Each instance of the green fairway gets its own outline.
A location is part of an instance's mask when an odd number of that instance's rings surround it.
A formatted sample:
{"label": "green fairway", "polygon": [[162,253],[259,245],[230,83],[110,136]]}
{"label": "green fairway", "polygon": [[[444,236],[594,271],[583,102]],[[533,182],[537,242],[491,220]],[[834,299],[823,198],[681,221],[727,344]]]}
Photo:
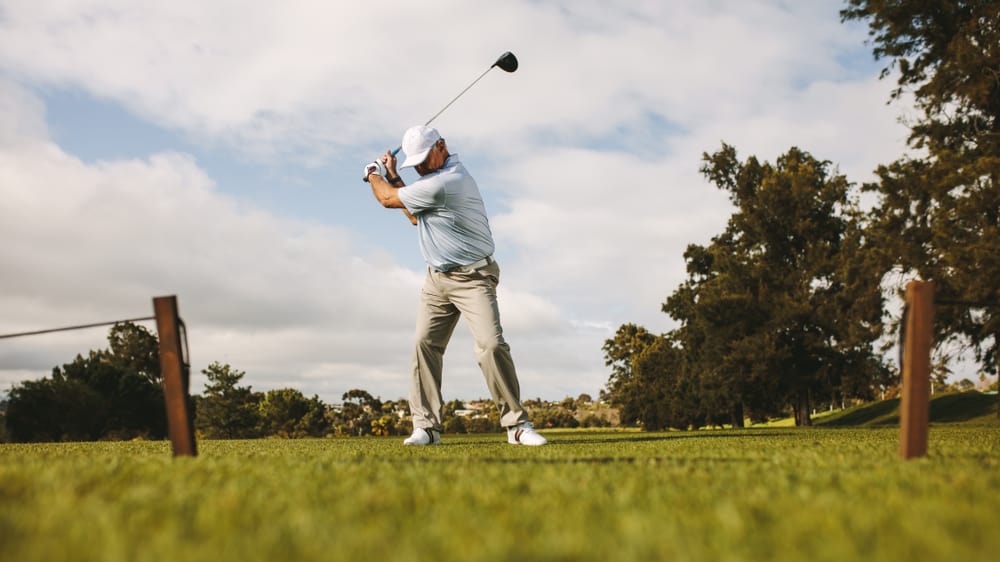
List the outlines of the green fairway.
{"label": "green fairway", "polygon": [[507,446],[502,435],[446,436],[443,447],[404,448],[399,438],[310,440],[202,441],[198,458],[171,459],[167,442],[0,445],[0,560],[37,561],[106,560],[126,561],[163,560],[247,561],[252,560],[512,560],[696,560],[715,561],[994,560],[1000,549],[997,508],[1000,503],[1000,427],[992,424],[932,426],[929,458],[905,462],[897,459],[898,429],[765,429],[656,433],[613,431],[545,432],[552,444],[539,448]]}
{"label": "green fairway", "polygon": [[[929,404],[929,417],[931,422],[944,423],[958,422],[980,424],[996,424],[998,403],[996,394],[987,394],[976,391],[945,393],[931,396]],[[815,418],[815,425],[833,427],[882,426],[887,425],[898,426],[900,419],[900,398],[868,403]]]}

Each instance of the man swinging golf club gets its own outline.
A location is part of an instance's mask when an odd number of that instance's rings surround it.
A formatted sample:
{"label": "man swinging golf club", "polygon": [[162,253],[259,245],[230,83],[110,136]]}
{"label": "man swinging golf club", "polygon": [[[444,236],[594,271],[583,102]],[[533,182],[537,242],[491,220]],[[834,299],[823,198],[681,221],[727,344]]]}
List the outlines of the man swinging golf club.
{"label": "man swinging golf club", "polygon": [[407,156],[401,167],[413,167],[420,178],[406,186],[396,171],[396,159],[392,150],[365,168],[365,177],[378,201],[386,208],[402,208],[418,228],[420,249],[428,266],[417,315],[416,338],[409,402],[414,428],[412,435],[403,442],[407,445],[435,445],[440,443],[443,402],[441,392],[443,354],[460,316],[466,317],[474,339],[476,355],[491,394],[499,409],[501,425],[507,429],[508,444],[545,445],[547,440],[534,430],[520,399],[519,383],[509,347],[503,337],[496,294],[501,269],[493,258],[494,244],[484,204],[476,183],[455,154],[450,154],[445,141],[435,128],[419,124],[405,131],[401,146]]}

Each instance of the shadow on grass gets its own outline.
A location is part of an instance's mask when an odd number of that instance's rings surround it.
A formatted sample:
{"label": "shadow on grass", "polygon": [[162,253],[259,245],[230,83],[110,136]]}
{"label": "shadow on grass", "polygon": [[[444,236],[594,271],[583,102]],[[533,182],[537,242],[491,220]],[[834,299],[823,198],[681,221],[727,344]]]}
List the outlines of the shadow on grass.
{"label": "shadow on grass", "polygon": [[816,425],[822,427],[841,427],[875,425],[889,425],[898,424],[898,412],[900,399],[894,398],[850,409],[840,414],[835,414],[817,421]]}
{"label": "shadow on grass", "polygon": [[930,421],[935,422],[964,422],[979,418],[988,417],[992,414],[995,420],[997,409],[997,395],[988,395],[973,391],[942,395],[931,400],[930,407]]}
{"label": "shadow on grass", "polygon": [[[933,396],[930,402],[929,419],[930,423],[956,423],[995,419],[997,411],[997,396],[973,391],[952,393]],[[832,415],[816,422],[817,426],[833,427],[898,425],[900,418],[900,398],[895,398],[856,407],[839,414]]]}
{"label": "shadow on grass", "polygon": [[[540,429],[540,433],[550,439],[547,447],[569,445],[621,443],[664,442],[686,439],[738,438],[750,438],[761,436],[796,435],[796,428],[753,428],[710,430],[640,432],[636,431],[602,430],[568,430],[560,428]],[[506,442],[506,436],[501,434],[444,434],[442,438],[441,446],[463,446],[471,444],[489,445]]]}
{"label": "shadow on grass", "polygon": [[[561,432],[557,430],[541,431],[542,435],[558,436],[558,440],[550,441],[550,444],[616,443],[625,441],[632,442],[645,442],[668,441],[683,439],[734,438],[749,438],[761,435],[771,436],[796,434],[794,429],[755,428],[755,429],[744,428],[743,429],[707,430],[679,431],[643,433],[604,433],[608,436],[594,437],[577,436],[570,432]],[[590,435],[600,435],[600,433]]]}

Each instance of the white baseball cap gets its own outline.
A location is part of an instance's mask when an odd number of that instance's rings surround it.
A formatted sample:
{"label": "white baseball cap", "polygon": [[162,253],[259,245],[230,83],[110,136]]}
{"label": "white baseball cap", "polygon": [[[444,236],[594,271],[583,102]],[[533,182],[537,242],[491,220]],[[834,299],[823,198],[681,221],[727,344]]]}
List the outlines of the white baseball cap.
{"label": "white baseball cap", "polygon": [[406,130],[403,136],[401,146],[407,156],[401,167],[411,167],[421,164],[427,157],[430,151],[438,140],[442,138],[438,131],[434,128],[423,125],[416,125]]}

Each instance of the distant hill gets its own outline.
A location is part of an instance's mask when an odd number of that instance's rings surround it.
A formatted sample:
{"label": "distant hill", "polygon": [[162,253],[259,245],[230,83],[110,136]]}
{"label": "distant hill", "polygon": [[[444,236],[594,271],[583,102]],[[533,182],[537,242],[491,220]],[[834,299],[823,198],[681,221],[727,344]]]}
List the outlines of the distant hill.
{"label": "distant hill", "polygon": [[[931,397],[930,410],[930,423],[1000,423],[997,418],[998,398],[996,394],[986,394],[976,391],[970,391],[935,395]],[[900,416],[899,410],[900,398],[895,398],[861,405],[814,419],[815,426],[841,427],[850,426],[873,426],[898,425]]]}

